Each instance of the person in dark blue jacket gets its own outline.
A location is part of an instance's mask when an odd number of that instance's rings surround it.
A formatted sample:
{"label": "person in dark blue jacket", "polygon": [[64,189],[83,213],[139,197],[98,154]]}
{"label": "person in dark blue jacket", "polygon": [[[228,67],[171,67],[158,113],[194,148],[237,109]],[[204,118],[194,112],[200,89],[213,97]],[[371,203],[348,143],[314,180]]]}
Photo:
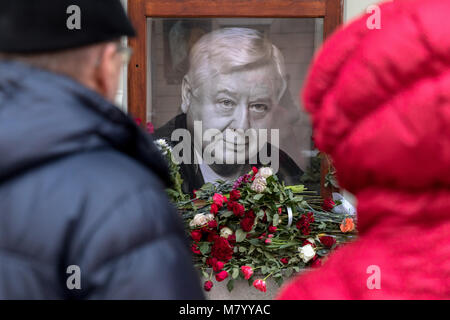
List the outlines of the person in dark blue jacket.
{"label": "person in dark blue jacket", "polygon": [[[132,120],[110,102],[114,98],[121,66],[121,48],[117,39],[121,36],[132,36],[134,32],[119,1],[103,0],[40,0],[38,5],[32,5],[33,0],[15,0],[0,3],[0,19],[2,27],[0,34],[0,299],[203,299],[199,277],[193,267],[187,239],[180,218],[163,191],[169,182],[168,169],[152,139],[139,129]],[[80,34],[69,36],[65,24],[68,4],[78,4],[82,14]],[[23,15],[35,14],[40,19],[27,19]]]}

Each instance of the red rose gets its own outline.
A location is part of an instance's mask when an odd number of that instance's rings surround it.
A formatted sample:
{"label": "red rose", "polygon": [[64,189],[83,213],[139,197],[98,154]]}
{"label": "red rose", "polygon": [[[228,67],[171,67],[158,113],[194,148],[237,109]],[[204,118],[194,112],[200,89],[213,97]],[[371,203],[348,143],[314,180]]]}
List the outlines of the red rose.
{"label": "red rose", "polygon": [[219,282],[223,281],[224,280],[228,277],[228,272],[224,270],[215,275],[216,280]]}
{"label": "red rose", "polygon": [[218,237],[219,237],[216,231],[214,230],[215,231],[211,231],[208,233],[207,240],[209,242],[214,242],[217,238]]}
{"label": "red rose", "polygon": [[212,204],[211,205],[210,213],[214,214],[215,215],[218,213],[219,207],[214,203]]}
{"label": "red rose", "polygon": [[217,259],[216,258],[212,258],[210,257],[206,259],[206,264],[212,267],[214,265],[217,263]]}
{"label": "red rose", "polygon": [[251,218],[247,217],[243,219],[242,219],[240,223],[240,225],[243,231],[246,232],[250,232],[252,230],[254,223],[254,218]]}
{"label": "red rose", "polygon": [[235,234],[231,235],[226,239],[228,240],[230,244],[235,244],[236,240],[236,238]]}
{"label": "red rose", "polygon": [[266,282],[264,280],[258,279],[253,282],[253,286],[260,291],[265,292],[267,291],[266,284]]}
{"label": "red rose", "polygon": [[230,200],[235,201],[239,200],[241,196],[240,191],[238,190],[232,190],[230,193]]}
{"label": "red rose", "polygon": [[224,267],[224,263],[220,261],[218,261],[214,264],[213,265],[213,269],[216,273],[217,272],[221,271]]}
{"label": "red rose", "polygon": [[195,230],[191,232],[191,237],[193,240],[193,241],[197,242],[201,240],[203,234],[202,234],[201,230]]}
{"label": "red rose", "polygon": [[249,266],[241,266],[241,270],[243,274],[245,279],[248,280],[252,277],[253,273],[253,269]]}
{"label": "red rose", "polygon": [[226,239],[222,237],[217,237],[214,242],[214,243],[211,248],[211,256],[215,258],[220,261],[227,262],[232,259],[233,250],[227,239]]}
{"label": "red rose", "polygon": [[218,225],[216,220],[211,220],[213,221],[208,222],[208,227],[212,229],[218,228],[217,227]]}
{"label": "red rose", "polygon": [[198,245],[194,244],[193,244],[191,248],[192,252],[195,254],[201,254],[200,250],[199,249]]}
{"label": "red rose", "polygon": [[280,206],[278,209],[278,214],[281,215],[282,213],[282,209]]}
{"label": "red rose", "polygon": [[211,281],[206,281],[204,284],[204,290],[209,292],[213,286],[213,282]]}
{"label": "red rose", "polygon": [[265,241],[265,244],[271,244],[272,242],[273,241],[269,238],[268,237]]}
{"label": "red rose", "polygon": [[277,227],[273,226],[271,226],[268,228],[268,232],[273,233],[275,233],[277,231]]}
{"label": "red rose", "polygon": [[256,175],[258,172],[258,168],[254,167],[252,167],[253,174]]}
{"label": "red rose", "polygon": [[281,258],[280,261],[281,262],[286,265],[289,263],[289,258]]}
{"label": "red rose", "polygon": [[320,241],[325,247],[330,248],[336,243],[336,241],[334,237],[328,236],[323,236],[319,238]]}
{"label": "red rose", "polygon": [[326,199],[325,199],[323,203],[322,207],[324,211],[331,211],[334,207],[337,204],[330,198]]}
{"label": "red rose", "polygon": [[311,247],[316,247],[315,244],[310,242],[311,241],[305,240],[304,240],[302,244],[302,246],[309,245],[313,246]]}
{"label": "red rose", "polygon": [[228,202],[227,201],[226,197],[220,194],[216,193],[215,193],[213,197],[213,203],[217,205],[218,207],[222,207],[224,202]]}
{"label": "red rose", "polygon": [[194,199],[197,198],[196,192],[199,190],[193,190],[193,197]]}

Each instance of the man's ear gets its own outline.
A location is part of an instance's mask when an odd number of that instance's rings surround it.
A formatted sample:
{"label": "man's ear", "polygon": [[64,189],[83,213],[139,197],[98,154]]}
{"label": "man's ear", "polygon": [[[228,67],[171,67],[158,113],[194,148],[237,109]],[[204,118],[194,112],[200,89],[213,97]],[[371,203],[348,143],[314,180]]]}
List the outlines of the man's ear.
{"label": "man's ear", "polygon": [[191,103],[192,95],[192,88],[189,79],[190,78],[186,75],[183,79],[182,84],[182,101],[181,108],[183,113],[187,113],[189,109]]}
{"label": "man's ear", "polygon": [[113,101],[117,92],[121,67],[120,58],[117,54],[117,45],[112,42],[104,45],[99,56],[96,68],[96,75],[95,75],[97,87],[97,91],[107,99]]}

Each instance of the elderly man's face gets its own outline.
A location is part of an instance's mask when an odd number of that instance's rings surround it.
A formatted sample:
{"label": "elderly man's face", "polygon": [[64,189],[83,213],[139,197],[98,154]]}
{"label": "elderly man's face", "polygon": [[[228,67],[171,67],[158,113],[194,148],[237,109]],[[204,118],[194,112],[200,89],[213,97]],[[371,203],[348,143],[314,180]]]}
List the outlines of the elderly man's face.
{"label": "elderly man's face", "polygon": [[[249,139],[244,137],[240,132],[250,129],[265,129],[270,128],[270,123],[278,103],[277,94],[279,82],[274,66],[267,65],[256,68],[238,71],[227,74],[219,74],[204,82],[191,98],[187,112],[188,116],[188,126],[192,133],[194,121],[202,121],[203,132],[209,129],[219,129],[222,133],[220,139],[224,140],[225,149],[223,153],[213,155],[218,159],[222,158],[224,162],[231,157],[235,160],[235,155],[242,152],[244,144],[246,151],[246,160],[257,152],[257,144],[249,145]],[[232,141],[227,141],[226,129],[242,129],[237,131]],[[211,142],[207,141],[195,141],[202,146],[202,151]]]}

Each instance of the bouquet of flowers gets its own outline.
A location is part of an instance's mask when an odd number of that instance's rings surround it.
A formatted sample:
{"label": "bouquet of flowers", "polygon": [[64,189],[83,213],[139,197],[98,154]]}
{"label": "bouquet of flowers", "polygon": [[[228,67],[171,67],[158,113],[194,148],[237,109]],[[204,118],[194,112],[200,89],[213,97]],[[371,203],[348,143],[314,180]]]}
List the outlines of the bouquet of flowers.
{"label": "bouquet of flowers", "polygon": [[195,192],[195,210],[184,211],[183,215],[192,240],[192,250],[196,258],[196,266],[207,280],[203,286],[207,292],[213,287],[212,276],[219,282],[228,279],[227,288],[232,291],[235,279],[245,279],[258,290],[266,292],[266,279],[272,277],[281,286],[284,277],[288,277],[304,268],[320,266],[324,258],[341,243],[347,242],[355,237],[355,224],[353,218],[330,212],[338,204],[329,199],[324,201],[301,185],[293,186],[284,186],[273,173],[271,168],[264,167],[259,169],[253,168],[252,172],[241,177],[232,184],[220,181],[216,184],[207,184]]}
{"label": "bouquet of flowers", "polygon": [[329,253],[341,244],[352,240],[356,235],[355,222],[351,216],[331,212],[339,204],[330,199],[324,200],[313,191],[307,190],[303,185],[285,186],[269,167],[258,168],[254,167],[252,171],[233,182],[218,181],[214,184],[208,183],[194,193],[193,200],[181,190],[182,181],[178,166],[172,161],[171,148],[164,140],[157,140],[157,145],[168,160],[174,188],[168,190],[170,197],[179,210],[192,240],[191,248],[194,255],[195,265],[207,280],[204,284],[204,289],[209,292],[213,286],[212,278],[219,282],[228,279],[227,288],[232,291],[236,279],[245,279],[258,290],[266,292],[266,281],[270,276],[281,286],[284,277],[288,277],[306,268],[319,266]]}

